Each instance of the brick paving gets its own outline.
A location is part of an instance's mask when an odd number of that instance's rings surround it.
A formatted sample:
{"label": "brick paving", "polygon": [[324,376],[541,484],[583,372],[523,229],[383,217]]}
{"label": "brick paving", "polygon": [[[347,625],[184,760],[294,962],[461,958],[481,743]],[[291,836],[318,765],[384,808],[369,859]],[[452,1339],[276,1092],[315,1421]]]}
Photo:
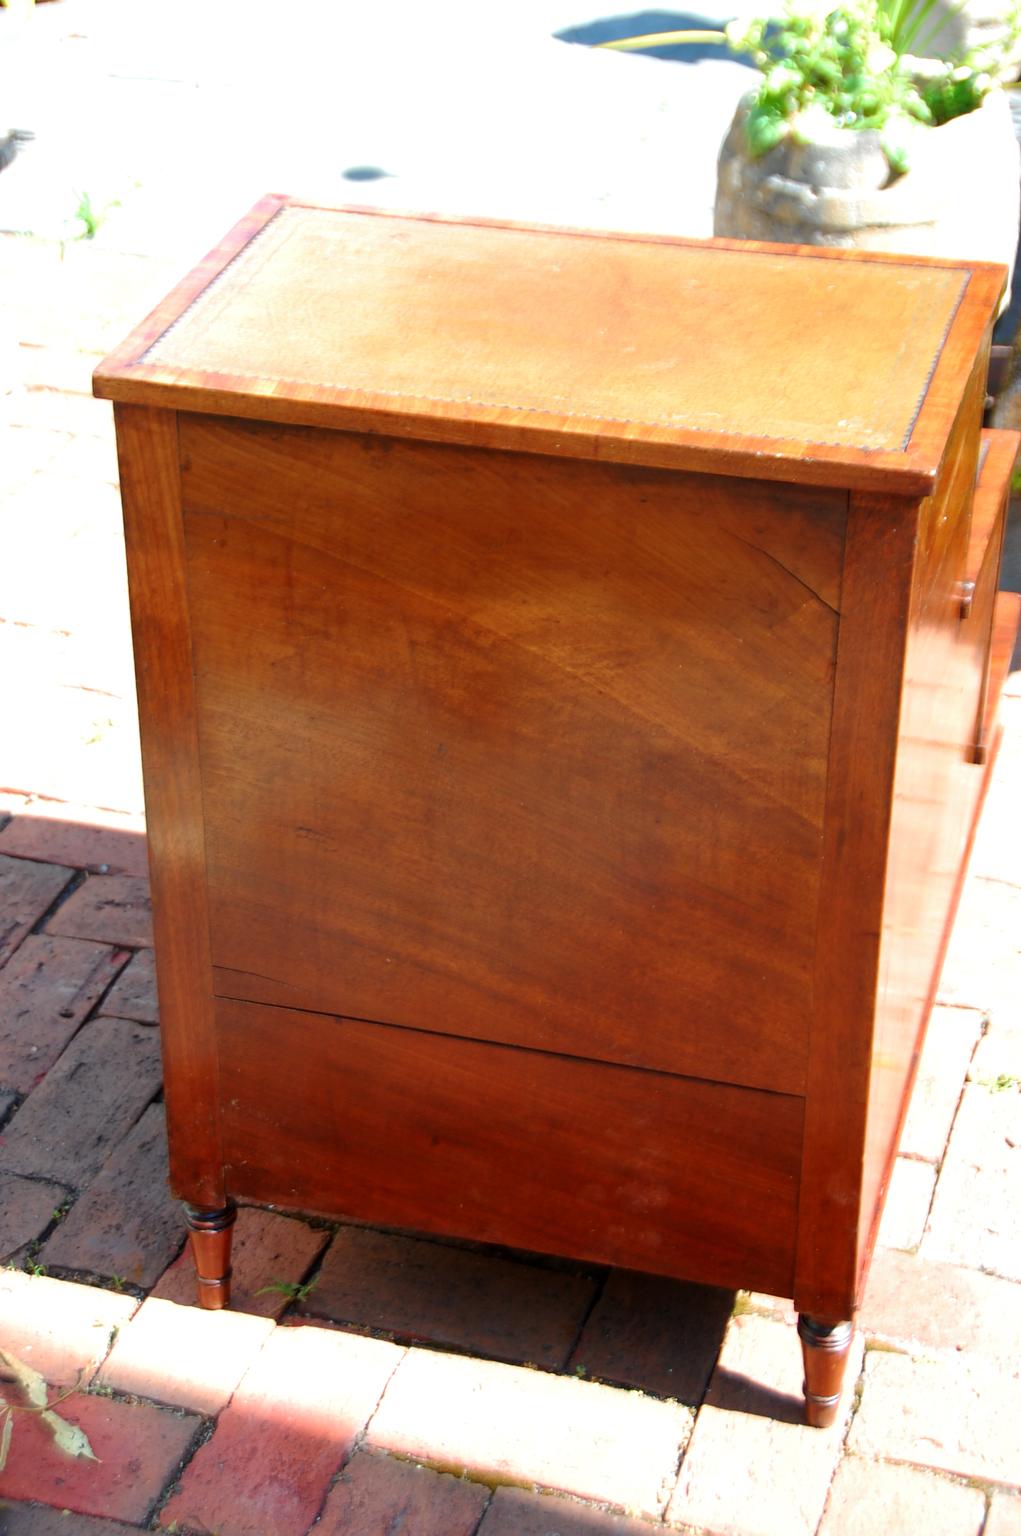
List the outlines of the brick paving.
{"label": "brick paving", "polygon": [[[90,244],[0,237],[0,286],[18,296],[13,373],[0,335],[0,667],[4,683],[0,763],[0,1265],[0,1344],[44,1375],[54,1408],[85,1431],[100,1461],[68,1459],[35,1414],[18,1414],[0,1490],[2,1536],[116,1536],[141,1529],[256,1536],[634,1536],[665,1529],[706,1536],[1021,1536],[1021,1091],[1021,673],[1012,675],[1004,708],[1005,732],[909,1113],[839,1423],[827,1432],[800,1424],[800,1369],[789,1301],[601,1270],[247,1207],[238,1216],[232,1313],[198,1312],[179,1214],[167,1192],[140,772],[110,409],[88,397],[91,367],[252,197],[239,190],[228,214],[216,196],[190,226],[181,204],[122,188],[124,203]],[[96,7],[70,0],[37,11],[46,47],[85,49]],[[0,1375],[0,1397],[15,1402],[17,1389]],[[123,75],[114,47],[109,78]]]}

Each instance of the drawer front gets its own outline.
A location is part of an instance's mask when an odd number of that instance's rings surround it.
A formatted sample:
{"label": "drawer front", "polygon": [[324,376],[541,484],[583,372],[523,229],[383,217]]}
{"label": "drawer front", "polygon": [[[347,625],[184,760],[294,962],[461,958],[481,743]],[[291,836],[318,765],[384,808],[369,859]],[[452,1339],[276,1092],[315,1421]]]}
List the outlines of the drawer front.
{"label": "drawer front", "polygon": [[808,1024],[844,500],[834,493],[589,464],[185,418],[183,484],[205,808],[213,954],[218,993],[790,1092],[801,1092]]}
{"label": "drawer front", "polygon": [[226,1179],[230,1193],[260,1201],[721,1284],[790,1295],[803,1112],[799,1099],[426,1033],[253,1004],[221,1001],[217,1006]]}

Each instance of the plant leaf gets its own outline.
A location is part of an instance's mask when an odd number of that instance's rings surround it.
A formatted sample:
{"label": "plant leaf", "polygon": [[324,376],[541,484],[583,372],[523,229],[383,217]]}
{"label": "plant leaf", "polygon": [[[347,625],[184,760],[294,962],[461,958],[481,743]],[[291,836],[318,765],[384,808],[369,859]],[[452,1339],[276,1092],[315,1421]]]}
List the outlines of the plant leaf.
{"label": "plant leaf", "polygon": [[42,1376],[10,1352],[0,1349],[0,1362],[7,1366],[26,1395],[33,1407],[45,1409],[47,1402],[47,1388]]}
{"label": "plant leaf", "polygon": [[600,48],[616,51],[636,51],[653,47],[682,45],[696,43],[726,43],[726,35],[722,30],[710,29],[668,31],[605,41],[598,44]]}
{"label": "plant leaf", "polygon": [[5,1469],[11,1442],[13,1427],[13,1416],[8,1408],[4,1416],[3,1428],[0,1432],[0,1473]]}
{"label": "plant leaf", "polygon": [[98,1460],[84,1431],[78,1426],[64,1419],[52,1410],[46,1410],[39,1415],[51,1430],[57,1447],[66,1454],[75,1458]]}

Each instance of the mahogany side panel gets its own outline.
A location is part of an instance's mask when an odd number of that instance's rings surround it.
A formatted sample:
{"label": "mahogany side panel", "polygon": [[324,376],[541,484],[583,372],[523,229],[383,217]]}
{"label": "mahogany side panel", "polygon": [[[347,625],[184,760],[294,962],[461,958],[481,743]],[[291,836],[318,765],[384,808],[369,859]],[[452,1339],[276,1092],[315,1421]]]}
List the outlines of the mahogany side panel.
{"label": "mahogany side panel", "polygon": [[857,1299],[857,1228],[886,869],[900,705],[918,514],[917,502],[863,494],[852,496],[847,527],[826,806],[825,838],[816,946],[815,1007],[809,1045],[805,1128],[794,1299],[798,1311],[827,1319],[852,1317]]}
{"label": "mahogany side panel", "polygon": [[801,1100],[519,1049],[223,999],[217,1009],[223,1068],[223,1104],[228,1185],[234,1195],[380,1223],[393,1224],[734,1286],[754,1286],[787,1295],[791,1285],[802,1118]]}
{"label": "mahogany side panel", "polygon": [[816,1013],[811,1042],[796,1302],[799,1310],[827,1317],[850,1317],[857,1305],[959,888],[960,871],[981,780],[967,763],[968,722],[974,717],[975,689],[961,634],[961,595],[967,560],[986,361],[978,358],[948,447],[937,491],[920,504],[853,495],[848,525],[827,809],[827,849],[818,937]]}
{"label": "mahogany side panel", "polygon": [[192,420],[184,426],[186,521],[201,717],[214,956],[219,993],[792,1092],[803,1088],[836,614],[814,588],[838,598],[844,497],[600,465]]}
{"label": "mahogany side panel", "polygon": [[912,590],[887,875],[859,1219],[859,1289],[864,1280],[965,871],[967,852],[984,778],[971,759],[978,689],[971,661],[974,645],[961,605],[962,582],[967,575],[987,359],[979,356],[954,429],[937,490],[920,508],[918,549]]}
{"label": "mahogany side panel", "polygon": [[119,405],[115,409],[139,709],[170,1152],[171,1184],[174,1194],[199,1206],[223,1205],[222,1157],[219,1132],[218,1066],[214,1034],[201,785],[187,601],[176,418],[174,413]]}

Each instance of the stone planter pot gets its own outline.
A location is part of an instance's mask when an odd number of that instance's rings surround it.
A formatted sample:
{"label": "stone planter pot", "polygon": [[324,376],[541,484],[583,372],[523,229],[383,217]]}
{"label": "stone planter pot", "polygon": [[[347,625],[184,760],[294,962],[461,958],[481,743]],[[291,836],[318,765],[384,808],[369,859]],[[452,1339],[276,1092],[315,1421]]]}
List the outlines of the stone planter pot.
{"label": "stone planter pot", "polygon": [[1021,58],[1021,36],[1015,33],[1012,0],[935,0],[919,40],[925,44],[917,50],[935,58],[959,60],[981,50],[988,50],[987,57],[999,61],[996,73],[1001,80],[1007,81],[1016,78]]}
{"label": "stone planter pot", "polygon": [[935,129],[918,125],[909,143],[910,170],[894,178],[875,131],[836,130],[826,143],[800,145],[787,140],[757,159],[748,154],[745,127],[748,97],[740,103],[719,155],[714,228],[715,235],[780,242],[845,247],[998,262],[1012,270],[1017,243],[1021,189],[1018,147],[1005,94],[991,91],[979,109]]}

